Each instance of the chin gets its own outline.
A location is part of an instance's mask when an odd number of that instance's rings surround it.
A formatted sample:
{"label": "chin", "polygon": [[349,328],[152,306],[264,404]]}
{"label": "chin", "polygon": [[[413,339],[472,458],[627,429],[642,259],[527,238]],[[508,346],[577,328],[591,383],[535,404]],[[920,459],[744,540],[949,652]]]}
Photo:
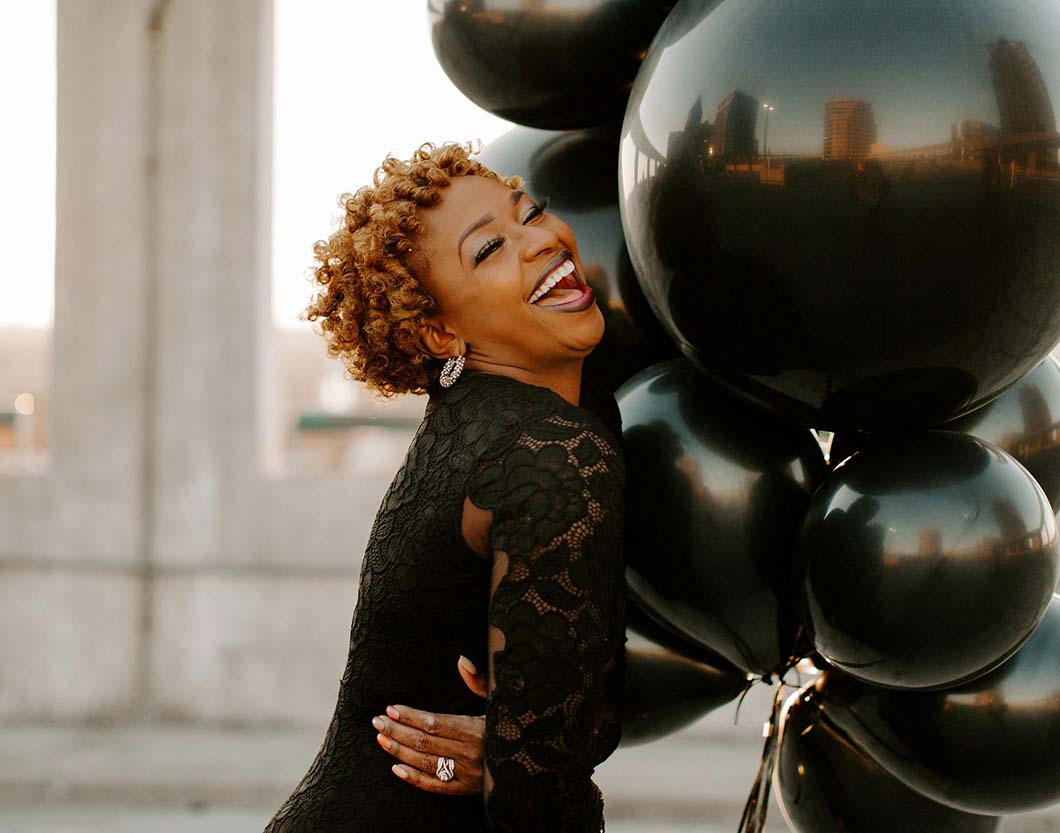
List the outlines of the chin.
{"label": "chin", "polygon": [[585,311],[588,320],[584,325],[584,339],[579,339],[582,343],[585,357],[592,352],[595,347],[600,343],[603,337],[605,329],[605,324],[603,315],[598,306],[594,303],[590,308]]}

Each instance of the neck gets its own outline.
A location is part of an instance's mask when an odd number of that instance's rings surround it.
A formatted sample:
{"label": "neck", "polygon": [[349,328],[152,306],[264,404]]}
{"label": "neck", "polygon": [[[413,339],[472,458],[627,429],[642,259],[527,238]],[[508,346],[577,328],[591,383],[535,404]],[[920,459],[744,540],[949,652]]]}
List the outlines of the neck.
{"label": "neck", "polygon": [[582,372],[583,358],[542,369],[534,369],[491,361],[484,358],[473,358],[469,357],[466,362],[466,368],[507,376],[529,384],[548,388],[575,406],[579,406]]}

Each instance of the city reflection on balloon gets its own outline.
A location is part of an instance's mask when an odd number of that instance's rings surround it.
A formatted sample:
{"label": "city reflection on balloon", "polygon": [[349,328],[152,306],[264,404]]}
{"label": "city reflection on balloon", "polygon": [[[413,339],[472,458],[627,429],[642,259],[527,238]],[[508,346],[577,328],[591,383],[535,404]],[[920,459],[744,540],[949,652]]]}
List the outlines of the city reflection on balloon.
{"label": "city reflection on balloon", "polygon": [[516,128],[487,145],[479,157],[488,166],[506,175],[518,174],[526,180],[529,193],[538,199],[549,198],[549,210],[569,224],[574,232],[583,266],[605,321],[604,337],[585,361],[584,372],[613,391],[634,373],[660,360],[680,354],[676,346],[663,331],[642,294],[628,256],[618,206],[615,177],[618,144],[617,131],[611,128],[574,132],[561,132]]}
{"label": "city reflection on balloon", "polygon": [[826,831],[848,831],[852,833],[895,833],[900,830],[921,833],[996,833],[1002,828],[1002,819],[994,816],[974,815],[939,804],[904,785],[877,764],[843,734],[820,708],[811,688],[807,687],[787,702],[783,715],[776,775],[778,786],[778,802],[790,827],[798,833],[822,833]]}
{"label": "city reflection on balloon", "polygon": [[1054,515],[1042,491],[1025,470],[1001,450],[976,438],[943,431],[925,431],[890,437],[863,450],[835,469],[815,495],[796,549],[795,575],[802,591],[803,619],[817,649],[832,664],[869,683],[900,688],[923,689],[955,685],[986,673],[1014,653],[1042,619],[1051,598],[1058,567],[1058,538]]}
{"label": "city reflection on balloon", "polygon": [[1055,511],[1060,511],[1060,363],[1050,355],[1034,370],[994,401],[955,422],[940,426],[948,430],[964,432],[997,445],[1013,456],[1028,469],[1042,487]]}
{"label": "city reflection on balloon", "polygon": [[909,786],[945,804],[973,812],[1003,814],[1038,809],[1060,800],[1060,596],[1054,596],[1044,620],[1018,653],[993,672],[961,687],[934,692],[892,692],[859,683],[846,675],[829,672],[818,684],[818,696],[831,720],[876,761]]}
{"label": "city reflection on balloon", "polygon": [[779,671],[794,650],[797,626],[791,595],[790,554],[812,492],[823,475],[824,466],[819,447],[808,430],[775,418],[734,397],[700,373],[685,359],[674,359],[644,370],[617,392],[623,423],[627,476],[626,535],[627,587],[632,598],[673,630],[719,654],[743,670],[764,675]]}
{"label": "city reflection on balloon", "polygon": [[630,88],[648,46],[673,4],[667,0],[566,0],[560,3],[542,3],[537,0],[428,0],[428,12],[434,49],[442,68],[457,87],[477,105],[505,119],[531,127],[550,129],[574,129],[595,126],[621,119]]}
{"label": "city reflection on balloon", "polygon": [[[1055,511],[1060,511],[1060,361],[1050,354],[1042,363],[997,398],[962,418],[940,425],[940,429],[970,434],[998,446],[1010,454],[1028,469],[1042,487]],[[879,435],[856,432],[843,432],[835,436],[831,451],[831,461],[835,466],[847,457],[871,444]]]}
{"label": "city reflection on balloon", "polygon": [[1031,370],[1060,338],[1060,141],[1053,104],[1060,102],[1060,53],[1055,48],[1060,4],[1044,0],[1002,4],[980,0],[928,3],[917,0],[790,0],[687,1],[677,7],[660,30],[637,78],[623,124],[619,176],[630,255],[649,302],[687,357],[748,399],[822,429],[869,430],[933,426],[976,409]]}

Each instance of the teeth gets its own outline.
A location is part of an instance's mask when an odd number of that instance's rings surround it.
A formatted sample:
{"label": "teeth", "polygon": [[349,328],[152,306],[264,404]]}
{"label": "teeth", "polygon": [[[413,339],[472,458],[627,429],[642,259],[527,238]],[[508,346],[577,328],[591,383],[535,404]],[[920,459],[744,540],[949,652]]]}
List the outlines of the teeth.
{"label": "teeth", "polygon": [[544,295],[562,279],[573,272],[575,268],[572,260],[566,260],[559,265],[539,287],[530,298],[529,303],[533,304]]}

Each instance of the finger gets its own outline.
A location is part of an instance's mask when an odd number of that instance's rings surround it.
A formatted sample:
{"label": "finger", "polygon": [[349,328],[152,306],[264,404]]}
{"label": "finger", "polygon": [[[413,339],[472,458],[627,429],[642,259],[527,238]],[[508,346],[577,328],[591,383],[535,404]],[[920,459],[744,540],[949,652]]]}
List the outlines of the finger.
{"label": "finger", "polygon": [[473,759],[481,756],[482,742],[462,741],[438,735],[429,735],[423,731],[383,717],[380,732],[405,746],[418,752],[431,754],[436,756],[440,755]]}
{"label": "finger", "polygon": [[458,740],[473,742],[481,742],[484,737],[484,719],[480,717],[460,715],[438,714],[417,709],[403,705],[387,706],[387,715],[394,720],[421,730],[430,735],[438,735]]}
{"label": "finger", "polygon": [[458,661],[458,671],[461,677],[470,690],[478,696],[484,698],[488,696],[487,680],[486,675],[472,672],[460,661]]}
{"label": "finger", "polygon": [[[405,764],[436,778],[439,756],[431,753],[423,753],[408,747],[380,733],[377,737],[377,742],[390,754]],[[445,756],[452,758],[454,763],[454,778],[461,780],[476,787],[480,785],[482,776],[481,763],[478,759],[471,759],[455,756]]]}
{"label": "finger", "polygon": [[402,778],[401,772],[405,774],[403,780],[411,785],[425,791],[450,795],[462,795],[481,794],[481,787],[477,790],[456,778],[444,782],[433,775],[428,775],[417,769],[402,765],[395,765],[392,770],[396,777]]}
{"label": "finger", "polygon": [[419,752],[408,747],[380,733],[377,737],[377,742],[391,755],[403,763],[426,773],[436,773],[438,756],[432,754]]}
{"label": "finger", "polygon": [[[439,756],[432,754],[419,752],[391,739],[380,733],[376,739],[386,751],[403,763],[428,775],[437,779],[437,771]],[[454,764],[454,778],[449,780],[460,780],[473,785],[481,784],[481,769],[480,765],[463,758],[448,756],[453,758]]]}

